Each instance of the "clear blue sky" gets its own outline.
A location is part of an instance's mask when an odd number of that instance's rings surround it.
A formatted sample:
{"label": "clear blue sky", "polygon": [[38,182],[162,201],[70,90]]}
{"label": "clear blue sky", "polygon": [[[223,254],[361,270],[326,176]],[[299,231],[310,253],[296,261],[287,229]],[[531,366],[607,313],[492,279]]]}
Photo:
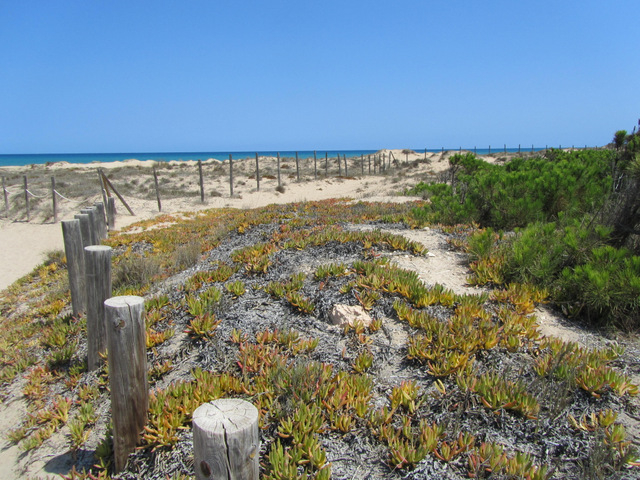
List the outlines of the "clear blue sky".
{"label": "clear blue sky", "polygon": [[0,0],[0,153],[65,153],[88,152],[278,150],[471,147],[532,145],[599,145],[608,143],[617,129],[631,130],[640,116],[640,35],[638,1],[564,0],[350,1],[284,1]]}

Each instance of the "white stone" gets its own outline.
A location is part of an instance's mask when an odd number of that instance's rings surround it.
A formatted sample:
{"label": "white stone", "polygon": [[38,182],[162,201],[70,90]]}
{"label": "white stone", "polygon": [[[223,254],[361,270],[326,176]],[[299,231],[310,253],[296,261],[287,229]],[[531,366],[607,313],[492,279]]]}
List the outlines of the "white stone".
{"label": "white stone", "polygon": [[362,306],[352,306],[341,304],[335,304],[333,307],[329,315],[330,320],[334,325],[343,326],[347,324],[352,327],[357,323],[361,324],[365,327],[369,327],[372,322],[372,319]]}

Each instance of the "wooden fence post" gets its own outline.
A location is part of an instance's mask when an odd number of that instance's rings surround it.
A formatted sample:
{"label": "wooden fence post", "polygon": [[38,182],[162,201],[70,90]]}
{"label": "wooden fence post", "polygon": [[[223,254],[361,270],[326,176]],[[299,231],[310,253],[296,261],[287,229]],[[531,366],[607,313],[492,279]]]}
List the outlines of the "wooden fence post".
{"label": "wooden fence post", "polygon": [[77,317],[80,313],[85,310],[85,274],[83,244],[79,219],[61,221],[64,246],[67,263],[68,276],[71,295],[72,307],[73,315]]}
{"label": "wooden fence post", "polygon": [[77,214],[73,217],[80,222],[80,229],[82,237],[82,241],[83,249],[89,246],[93,245],[91,237],[91,222],[90,218],[88,214]]}
{"label": "wooden fence post", "polygon": [[159,189],[159,185],[157,173],[155,166],[155,165],[152,168],[154,180],[155,189],[158,207],[159,212],[161,212],[161,201]]}
{"label": "wooden fence post", "polygon": [[317,155],[315,149],[314,152],[314,180],[317,180]]}
{"label": "wooden fence post", "polygon": [[114,450],[115,472],[120,472],[125,468],[129,454],[134,451],[141,431],[146,423],[149,398],[148,391],[144,311],[144,299],[137,296],[118,296],[104,300],[105,316],[105,325],[108,338],[108,356]]}
{"label": "wooden fence post", "polygon": [[6,180],[5,176],[2,176],[2,184],[4,200],[4,206],[5,214],[8,218],[9,212],[8,197],[8,193],[6,187]]}
{"label": "wooden fence post", "polygon": [[296,170],[297,182],[300,182],[300,178],[299,161],[298,153],[296,150],[295,154],[296,166]]}
{"label": "wooden fence post", "polygon": [[342,162],[339,152],[337,155],[337,159],[339,170],[338,175],[341,176],[342,176],[342,169],[341,162]]}
{"label": "wooden fence post", "polygon": [[348,175],[348,164],[346,156],[346,154],[343,154],[343,156],[345,167],[345,177],[349,176]]}
{"label": "wooden fence post", "polygon": [[111,231],[115,229],[116,212],[115,204],[115,200],[112,196],[107,199],[107,209],[108,227],[110,231]]}
{"label": "wooden fence post", "polygon": [[325,152],[325,179],[328,175],[328,152]]}
{"label": "wooden fence post", "polygon": [[368,158],[368,172],[370,176],[371,174],[371,155],[368,155],[367,160]]}
{"label": "wooden fence post", "polygon": [[256,165],[256,175],[257,187],[257,191],[261,190],[260,189],[260,177],[259,158],[257,151],[255,155]]}
{"label": "wooden fence post", "polygon": [[277,153],[277,177],[278,187],[281,187],[281,180],[280,161],[280,155],[278,151]]}
{"label": "wooden fence post", "polygon": [[223,398],[199,406],[194,412],[192,417],[195,473],[197,480],[220,479],[258,480],[260,439],[258,426],[259,416],[257,408],[246,400],[231,398]]}
{"label": "wooden fence post", "polygon": [[96,369],[103,363],[99,355],[105,352],[107,346],[104,305],[105,300],[111,297],[112,290],[111,275],[111,247],[99,245],[85,247],[85,268],[87,303],[87,316],[86,320],[87,330],[87,367],[89,371]]}
{"label": "wooden fence post", "polygon": [[488,153],[489,154],[491,154],[491,147],[489,144]]}
{"label": "wooden fence post", "polygon": [[233,161],[232,156],[233,155],[229,154],[229,175],[230,181],[229,179],[230,187],[230,197],[233,197]]}
{"label": "wooden fence post", "polygon": [[198,159],[199,182],[200,190],[201,202],[204,203],[204,189],[203,178],[202,167],[202,163],[200,159]]}
{"label": "wooden fence post", "polygon": [[101,202],[96,202],[94,205],[95,212],[97,223],[98,230],[97,231],[100,240],[107,238],[107,228],[105,214],[105,205]]}
{"label": "wooden fence post", "polygon": [[52,204],[54,221],[54,225],[58,221],[57,214],[57,204],[56,189],[55,178],[53,175],[51,178],[51,184]]}
{"label": "wooden fence post", "polygon": [[95,208],[85,208],[81,210],[81,214],[86,214],[89,218],[90,232],[89,230],[90,240],[90,245],[98,245],[100,242],[98,231],[97,220],[97,214]]}
{"label": "wooden fence post", "polygon": [[363,177],[364,173],[364,157],[362,153],[361,155],[361,174]]}
{"label": "wooden fence post", "polygon": [[118,198],[123,204],[130,214],[131,216],[135,216],[135,214],[127,203],[107,177],[102,171],[103,170],[99,170],[100,172],[101,177],[104,182],[115,194]]}
{"label": "wooden fence post", "polygon": [[26,207],[27,222],[31,221],[30,220],[30,205],[29,200],[28,183],[27,176],[23,176],[24,190],[25,203]]}
{"label": "wooden fence post", "polygon": [[97,171],[98,172],[99,182],[103,199],[104,204],[106,205],[107,201],[107,190],[106,183],[104,179],[104,175],[102,169],[99,168]]}

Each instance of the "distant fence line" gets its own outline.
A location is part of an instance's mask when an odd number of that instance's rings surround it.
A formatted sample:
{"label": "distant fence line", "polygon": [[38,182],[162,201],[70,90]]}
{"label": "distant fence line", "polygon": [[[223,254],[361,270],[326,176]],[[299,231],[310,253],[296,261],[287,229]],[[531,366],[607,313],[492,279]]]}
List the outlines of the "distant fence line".
{"label": "distant fence line", "polygon": [[[334,168],[337,163],[336,177],[348,177],[350,173],[363,175],[380,175],[386,173],[395,166],[400,166],[403,162],[408,163],[408,155],[423,154],[426,161],[428,153],[451,153],[457,150],[441,148],[436,150],[425,148],[423,152],[412,150],[403,150],[404,159],[397,159],[392,151],[348,157],[339,153],[334,157],[329,157],[326,151],[323,158],[313,151],[313,179],[317,181],[323,169],[325,178],[330,177],[330,163]],[[7,186],[6,177],[2,175],[2,185],[4,204],[4,217],[8,219],[10,207],[9,196],[23,193],[26,222],[31,221],[31,199],[51,198],[53,223],[58,223],[58,202],[62,200],[77,203],[84,203],[69,198],[57,190],[55,177],[51,175],[51,184],[48,193],[30,189],[27,175],[23,175],[22,185],[16,184],[12,186]],[[275,160],[277,173],[277,189],[282,189],[282,164],[283,159],[279,153],[275,157],[262,157],[255,152],[255,170],[256,190],[260,192],[261,180],[272,177],[261,174],[261,161]],[[135,215],[125,199],[115,187],[101,168],[98,168],[98,175],[104,205],[109,205],[108,199],[115,195],[129,212]],[[531,152],[545,152],[550,148],[547,144],[544,148],[533,146],[525,148],[520,145],[516,148],[504,145],[500,148],[494,148],[490,145],[485,149],[480,149],[481,154],[495,154],[506,153],[521,154]],[[162,211],[161,190],[158,179],[158,172],[154,164],[152,171],[158,211]],[[197,166],[199,178],[200,202],[205,202],[203,162],[198,159]],[[234,197],[234,159],[230,153],[228,161],[229,169],[229,196]],[[297,182],[301,182],[301,170],[299,154],[295,152],[296,177]],[[468,151],[478,155],[478,148],[466,149],[459,147],[457,152]],[[585,145],[583,149],[600,147],[589,147]],[[250,160],[244,157],[241,161]],[[306,157],[307,162],[312,157]],[[219,164],[226,164],[224,160]],[[572,151],[577,148],[572,146]],[[560,144],[559,149],[564,148]]]}

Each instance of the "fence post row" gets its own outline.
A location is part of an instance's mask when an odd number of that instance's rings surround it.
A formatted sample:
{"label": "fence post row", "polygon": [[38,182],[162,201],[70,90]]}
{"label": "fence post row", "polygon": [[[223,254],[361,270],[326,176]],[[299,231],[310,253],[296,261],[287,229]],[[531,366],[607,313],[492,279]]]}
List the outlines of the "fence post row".
{"label": "fence post row", "polygon": [[104,324],[107,336],[109,375],[113,424],[113,432],[115,471],[120,472],[125,468],[128,456],[135,449],[139,436],[146,422],[149,397],[148,390],[144,312],[144,299],[138,296],[119,296],[103,300],[104,312]]}

